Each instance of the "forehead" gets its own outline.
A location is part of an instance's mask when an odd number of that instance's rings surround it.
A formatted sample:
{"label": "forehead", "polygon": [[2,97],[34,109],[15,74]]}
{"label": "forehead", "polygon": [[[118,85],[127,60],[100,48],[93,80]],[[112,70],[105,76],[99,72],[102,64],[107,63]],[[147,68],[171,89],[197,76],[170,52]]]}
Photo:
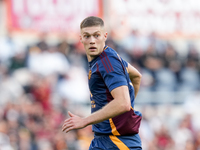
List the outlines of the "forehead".
{"label": "forehead", "polygon": [[81,34],[92,34],[96,32],[103,32],[103,27],[99,26],[92,26],[90,27],[86,27],[81,29]]}

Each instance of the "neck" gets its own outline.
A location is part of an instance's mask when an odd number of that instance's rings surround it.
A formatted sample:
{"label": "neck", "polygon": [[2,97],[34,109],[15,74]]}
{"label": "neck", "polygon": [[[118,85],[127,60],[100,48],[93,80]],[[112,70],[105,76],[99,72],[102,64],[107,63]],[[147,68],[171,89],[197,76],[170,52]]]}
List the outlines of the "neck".
{"label": "neck", "polygon": [[95,58],[91,58],[93,57],[87,55],[88,62],[90,62]]}

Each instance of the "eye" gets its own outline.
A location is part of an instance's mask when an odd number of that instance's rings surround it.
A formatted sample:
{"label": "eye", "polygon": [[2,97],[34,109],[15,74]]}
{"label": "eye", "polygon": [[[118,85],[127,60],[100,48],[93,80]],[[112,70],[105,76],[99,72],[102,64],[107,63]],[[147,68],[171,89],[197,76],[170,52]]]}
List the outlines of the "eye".
{"label": "eye", "polygon": [[84,38],[89,38],[91,36],[87,35],[84,35]]}
{"label": "eye", "polygon": [[93,36],[97,37],[95,38],[97,38],[101,35],[97,34]]}

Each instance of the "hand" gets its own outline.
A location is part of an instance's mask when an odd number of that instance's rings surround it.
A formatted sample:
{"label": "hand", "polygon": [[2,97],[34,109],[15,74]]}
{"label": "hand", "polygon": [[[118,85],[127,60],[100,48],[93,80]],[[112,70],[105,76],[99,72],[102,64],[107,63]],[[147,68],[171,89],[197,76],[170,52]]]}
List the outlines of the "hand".
{"label": "hand", "polygon": [[64,121],[63,127],[62,125],[62,129],[63,133],[65,131],[66,133],[70,131],[71,130],[76,129],[80,129],[86,126],[84,119],[78,116],[73,114],[69,111],[68,112],[69,116],[71,117],[67,119]]}

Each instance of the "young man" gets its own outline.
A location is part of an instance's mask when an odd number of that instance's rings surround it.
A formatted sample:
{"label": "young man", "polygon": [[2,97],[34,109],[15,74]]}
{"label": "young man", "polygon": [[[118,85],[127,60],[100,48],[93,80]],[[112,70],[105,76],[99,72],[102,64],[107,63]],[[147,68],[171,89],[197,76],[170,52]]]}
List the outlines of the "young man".
{"label": "young man", "polygon": [[141,120],[141,113],[134,110],[134,100],[138,92],[140,84],[141,79],[141,75],[135,68],[125,61],[111,48],[105,45],[105,42],[107,38],[107,33],[104,27],[104,23],[102,19],[97,17],[92,16],[86,18],[82,21],[80,26],[81,32],[80,39],[84,46],[89,63],[89,67],[90,69],[88,75],[89,83],[89,87],[91,94],[91,108],[92,114],[85,118],[82,118],[69,112],[68,111],[70,118],[66,119],[62,127],[62,131],[68,132],[73,129],[79,129],[91,125],[95,135],[92,141],[89,149],[92,150],[101,149],[118,150],[116,149],[125,150],[133,149],[136,150],[141,150],[141,141],[138,133]]}

